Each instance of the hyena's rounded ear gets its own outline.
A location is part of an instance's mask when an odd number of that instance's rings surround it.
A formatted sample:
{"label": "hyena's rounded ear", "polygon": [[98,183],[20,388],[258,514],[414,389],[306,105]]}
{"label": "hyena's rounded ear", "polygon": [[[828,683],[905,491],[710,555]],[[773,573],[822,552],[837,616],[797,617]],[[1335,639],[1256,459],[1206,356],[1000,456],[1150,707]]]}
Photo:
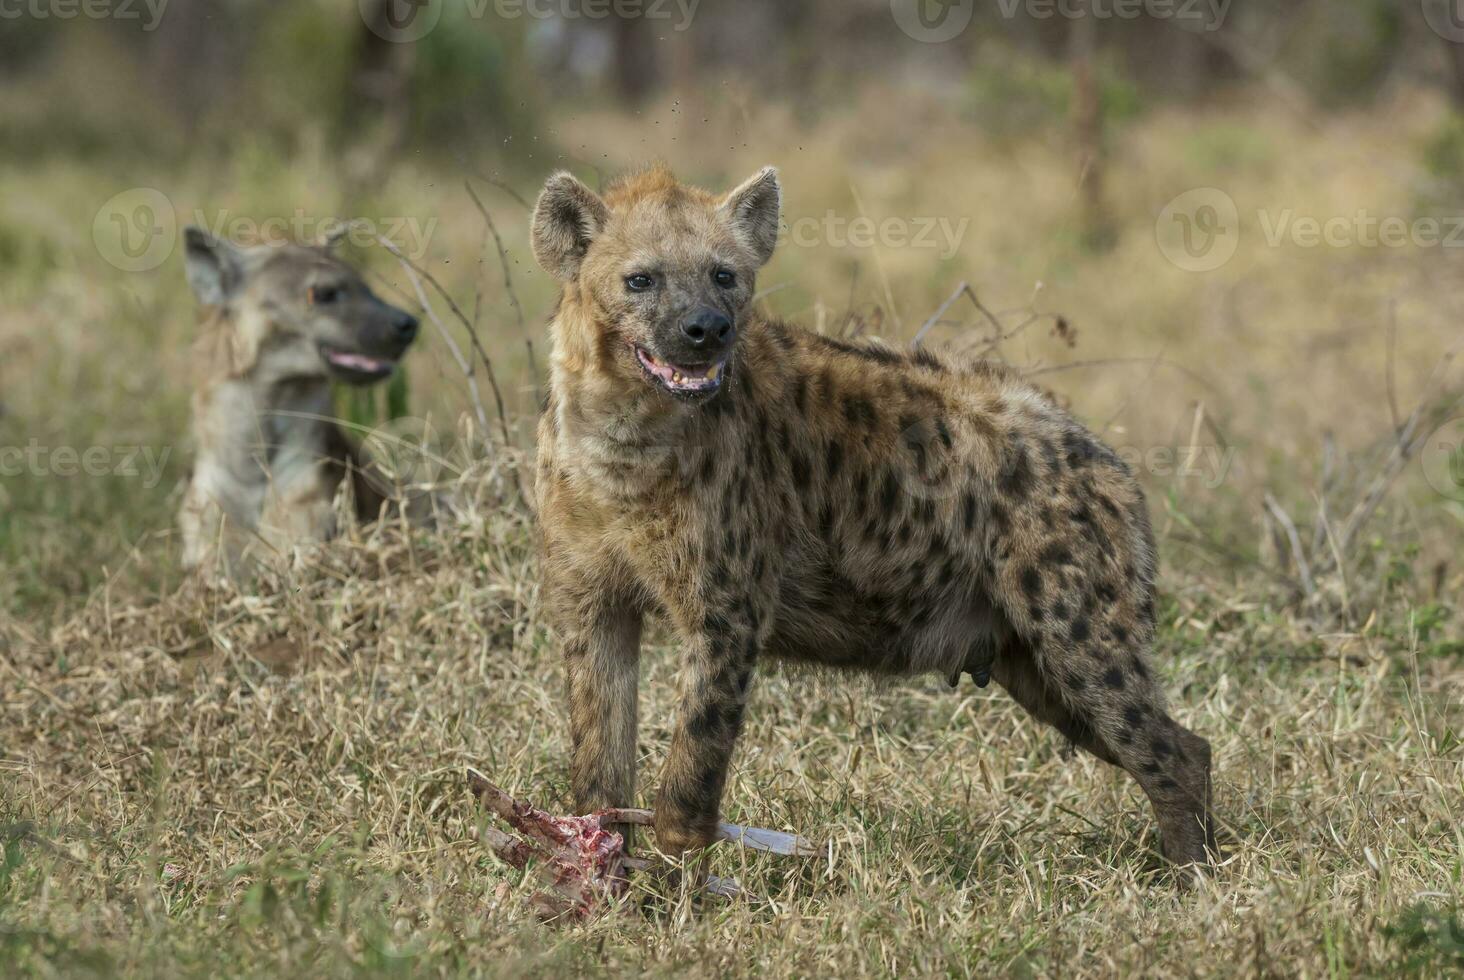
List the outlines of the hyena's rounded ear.
{"label": "hyena's rounded ear", "polygon": [[242,287],[245,277],[244,255],[241,249],[230,242],[216,238],[205,230],[192,226],[185,229],[185,266],[187,279],[200,304],[211,306],[222,306]]}
{"label": "hyena's rounded ear", "polygon": [[569,173],[561,171],[550,177],[537,203],[532,224],[532,244],[536,259],[545,270],[561,281],[570,282],[577,278],[580,266],[592,241],[604,228],[609,218],[609,210],[598,195]]}
{"label": "hyena's rounded ear", "polygon": [[721,210],[726,216],[733,229],[754,252],[760,265],[766,264],[772,257],[777,244],[781,212],[782,193],[777,171],[774,167],[769,166],[728,194],[721,205]]}

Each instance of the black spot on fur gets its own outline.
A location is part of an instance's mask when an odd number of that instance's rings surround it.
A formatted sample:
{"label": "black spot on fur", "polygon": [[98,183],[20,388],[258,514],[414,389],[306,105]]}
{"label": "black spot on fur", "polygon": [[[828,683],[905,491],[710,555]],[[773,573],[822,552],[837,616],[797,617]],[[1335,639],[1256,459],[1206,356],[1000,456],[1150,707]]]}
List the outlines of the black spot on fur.
{"label": "black spot on fur", "polygon": [[889,364],[899,364],[904,362],[897,352],[875,344],[863,345],[851,343],[828,336],[815,335],[819,343],[826,348],[841,353],[858,357],[878,363]]}
{"label": "black spot on fur", "polygon": [[974,495],[969,491],[964,494],[963,501],[963,520],[965,529],[969,532],[973,530],[975,521],[976,511],[976,501]]}
{"label": "black spot on fur", "polygon": [[1069,635],[1070,639],[1073,643],[1080,643],[1084,642],[1089,638],[1090,632],[1090,628],[1087,619],[1080,617],[1073,621],[1070,627]]}
{"label": "black spot on fur", "polygon": [[998,482],[1001,492],[1018,500],[1024,500],[1033,487],[1034,479],[1026,447],[1019,442],[1013,449],[1007,465],[1004,469]]}
{"label": "black spot on fur", "polygon": [[1028,567],[1021,574],[1021,587],[1030,601],[1040,598],[1042,593],[1042,581],[1040,573],[1034,568]]}
{"label": "black spot on fur", "polygon": [[1135,705],[1129,705],[1124,712],[1124,720],[1126,725],[1131,729],[1138,729],[1143,723],[1145,712],[1141,706]]}
{"label": "black spot on fur", "polygon": [[1065,434],[1063,442],[1066,453],[1068,465],[1075,468],[1085,467],[1092,463],[1098,455],[1097,449],[1092,439],[1085,433],[1075,430],[1071,430]]}
{"label": "black spot on fur", "polygon": [[915,364],[928,369],[939,372],[944,372],[947,368],[932,352],[922,346],[914,352],[912,359]]}
{"label": "black spot on fur", "polygon": [[1104,683],[1110,688],[1117,690],[1123,689],[1125,682],[1124,674],[1119,668],[1111,668],[1104,674],[1103,679]]}
{"label": "black spot on fur", "polygon": [[1068,565],[1072,563],[1072,554],[1066,546],[1060,543],[1054,543],[1049,545],[1041,552],[1040,559],[1046,565]]}
{"label": "black spot on fur", "polygon": [[810,479],[809,464],[802,452],[794,451],[790,457],[790,468],[795,487],[801,492],[806,491],[809,485]]}
{"label": "black spot on fur", "polygon": [[768,326],[769,333],[774,341],[786,351],[792,351],[797,344],[784,324],[772,321]]}
{"label": "black spot on fur", "polygon": [[1000,535],[1005,535],[1009,529],[1009,521],[1005,507],[999,503],[993,502],[989,509],[989,517],[994,531]]}
{"label": "black spot on fur", "polygon": [[878,423],[878,414],[872,403],[866,399],[855,396],[850,396],[844,400],[844,411],[846,418],[851,425],[859,425],[872,428]]}
{"label": "black spot on fur", "polygon": [[794,392],[794,401],[797,411],[801,414],[805,413],[807,408],[808,384],[807,377],[801,374],[796,378]]}
{"label": "black spot on fur", "polygon": [[827,446],[826,459],[826,469],[828,477],[831,481],[836,478],[842,466],[843,458],[843,448],[839,442],[831,440]]}
{"label": "black spot on fur", "polygon": [[899,497],[899,483],[893,471],[887,470],[881,494],[880,502],[882,511],[888,513],[893,511]]}
{"label": "black spot on fur", "polygon": [[719,738],[724,721],[721,706],[714,701],[709,701],[698,711],[692,715],[689,724],[689,733],[695,738],[700,739]]}
{"label": "black spot on fur", "polygon": [[944,418],[936,418],[935,425],[938,439],[946,449],[951,449],[953,445],[953,440],[948,426]]}

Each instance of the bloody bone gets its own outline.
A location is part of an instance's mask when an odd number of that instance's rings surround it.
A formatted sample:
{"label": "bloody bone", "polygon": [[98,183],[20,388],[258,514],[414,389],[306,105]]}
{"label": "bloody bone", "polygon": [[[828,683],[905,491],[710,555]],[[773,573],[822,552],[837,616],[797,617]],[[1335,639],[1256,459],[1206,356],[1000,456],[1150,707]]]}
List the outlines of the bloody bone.
{"label": "bloody bone", "polygon": [[[624,836],[611,828],[615,825],[651,825],[654,812],[641,809],[608,809],[584,816],[558,817],[512,797],[473,768],[466,769],[470,789],[487,808],[525,836],[527,841],[488,826],[483,831],[483,840],[506,862],[520,869],[537,860],[551,885],[552,894],[539,893],[534,900],[541,910],[552,915],[569,914],[579,918],[589,917],[610,901],[624,897],[628,886],[628,871],[649,867],[649,862],[627,856]],[[798,835],[724,823],[720,825],[717,840],[734,842],[751,849],[792,856],[818,856],[822,850]],[[721,895],[737,895],[736,882],[711,877],[707,889]]]}

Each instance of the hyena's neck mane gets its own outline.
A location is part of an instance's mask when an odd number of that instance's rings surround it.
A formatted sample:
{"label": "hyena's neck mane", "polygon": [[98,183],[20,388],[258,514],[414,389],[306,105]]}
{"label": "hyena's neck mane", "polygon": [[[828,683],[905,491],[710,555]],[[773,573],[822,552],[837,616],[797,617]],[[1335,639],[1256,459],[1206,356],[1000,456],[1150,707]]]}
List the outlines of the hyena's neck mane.
{"label": "hyena's neck mane", "polygon": [[271,468],[285,452],[293,458],[286,464],[295,468],[312,457],[321,459],[338,454],[343,437],[331,419],[333,412],[330,383],[325,377],[271,377],[265,357],[257,358],[241,372],[238,338],[226,313],[216,310],[209,315],[194,351],[196,384],[193,399],[193,428],[200,461],[223,467],[241,482],[257,483],[269,480]]}

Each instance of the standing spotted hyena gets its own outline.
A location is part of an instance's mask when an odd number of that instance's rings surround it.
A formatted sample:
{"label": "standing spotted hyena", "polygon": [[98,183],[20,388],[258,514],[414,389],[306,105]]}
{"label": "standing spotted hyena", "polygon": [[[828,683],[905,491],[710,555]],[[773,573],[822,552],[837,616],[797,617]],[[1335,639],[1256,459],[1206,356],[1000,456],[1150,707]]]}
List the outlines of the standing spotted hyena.
{"label": "standing spotted hyena", "polygon": [[762,656],[888,674],[995,677],[1024,708],[1088,751],[1134,775],[1154,805],[1167,858],[1180,863],[1203,862],[1212,846],[1209,743],[1173,721],[1147,656],[1154,637],[1155,550],[1142,492],[1121,460],[1042,393],[1000,365],[947,363],[932,354],[844,343],[763,318],[751,308],[756,274],[774,252],[780,220],[780,182],[769,168],[722,198],[681,184],[656,168],[614,184],[602,198],[565,172],[551,177],[538,203],[532,230],[536,257],[564,286],[553,324],[552,394],[540,428],[539,484],[546,598],[565,645],[571,718],[573,791],[581,811],[632,804],[635,781],[639,641],[645,615],[664,614],[685,647],[680,710],[656,805],[656,843],[671,853],[704,846],[712,837],[754,670]]}

